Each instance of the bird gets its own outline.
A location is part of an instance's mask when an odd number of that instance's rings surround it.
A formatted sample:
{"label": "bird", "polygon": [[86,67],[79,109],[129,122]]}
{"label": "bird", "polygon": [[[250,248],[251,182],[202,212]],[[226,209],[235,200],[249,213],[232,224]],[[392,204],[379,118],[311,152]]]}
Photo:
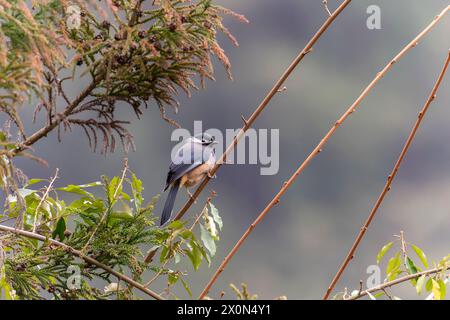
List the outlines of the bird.
{"label": "bird", "polygon": [[214,166],[216,161],[214,147],[217,142],[214,137],[205,133],[188,138],[181,146],[172,160],[168,172],[164,191],[171,187],[164,206],[161,216],[160,226],[163,226],[170,219],[174,205],[176,196],[180,187],[185,187],[189,195],[191,196],[188,188],[193,187],[203,180],[206,176],[210,176],[210,171]]}

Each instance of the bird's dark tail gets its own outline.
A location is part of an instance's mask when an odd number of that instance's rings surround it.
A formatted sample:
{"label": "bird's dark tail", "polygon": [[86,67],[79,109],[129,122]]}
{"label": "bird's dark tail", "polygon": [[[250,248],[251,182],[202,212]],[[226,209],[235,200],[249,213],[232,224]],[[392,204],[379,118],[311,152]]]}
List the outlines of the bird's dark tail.
{"label": "bird's dark tail", "polygon": [[173,184],[170,190],[165,203],[161,217],[161,221],[160,224],[161,226],[167,222],[170,219],[174,205],[175,199],[180,186],[180,181],[178,178]]}

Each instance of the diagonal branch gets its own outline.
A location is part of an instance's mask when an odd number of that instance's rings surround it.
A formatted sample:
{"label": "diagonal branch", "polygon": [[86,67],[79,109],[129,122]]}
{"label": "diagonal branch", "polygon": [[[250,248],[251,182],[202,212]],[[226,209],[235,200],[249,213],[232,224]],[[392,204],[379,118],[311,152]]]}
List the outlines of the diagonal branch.
{"label": "diagonal branch", "polygon": [[370,293],[378,291],[383,291],[387,288],[408,281],[412,279],[416,279],[421,276],[425,275],[429,275],[441,272],[442,271],[450,269],[450,267],[439,267],[435,268],[416,273],[401,277],[396,279],[379,285],[366,290],[362,291],[357,295],[348,299],[349,300],[356,300],[361,298],[369,294]]}
{"label": "diagonal branch", "polygon": [[[327,20],[323,24],[303,49],[284,72],[260,104],[255,110],[248,120],[241,116],[244,123],[244,125],[239,131],[213,168],[210,173],[202,182],[185,204],[180,210],[175,217],[174,220],[180,220],[184,215],[195,202],[203,190],[220,167],[225,162],[227,157],[234,149],[239,141],[244,135],[246,131],[250,128],[258,117],[276,94],[284,90],[282,86],[286,80],[297,66],[312,49],[315,44],[322,35],[330,26],[335,19],[347,6],[352,0],[345,0]],[[148,252],[145,261],[151,261],[156,253],[156,249]]]}
{"label": "diagonal branch", "polygon": [[279,91],[286,80],[297,66],[312,49],[315,44],[322,35],[330,26],[336,18],[347,6],[352,0],[345,0],[327,20],[323,24],[310,40],[304,48],[292,62],[285,71],[252,114],[247,120],[244,120],[244,125],[227,148],[211,171],[210,176],[206,177],[192,195],[180,211],[176,215],[175,220],[181,219],[186,212],[194,203],[202,191],[206,186],[222,164],[226,162],[226,158],[234,149],[239,141],[245,134],[245,133],[252,125],[272,99]]}
{"label": "diagonal branch", "polygon": [[118,272],[106,265],[88,256],[84,255],[81,251],[74,249],[74,248],[56,240],[46,237],[36,233],[14,228],[2,225],[0,225],[0,231],[8,232],[34,239],[41,241],[48,242],[54,245],[58,246],[62,248],[73,255],[78,257],[82,259],[86,262],[104,270],[143,292],[157,300],[165,300],[161,296],[125,275]]}
{"label": "diagonal branch", "polygon": [[329,286],[323,298],[324,299],[328,298],[342,274],[352,259],[357,248],[379,208],[386,195],[390,189],[392,183],[398,172],[400,166],[407,152],[428,109],[430,105],[435,98],[438,90],[448,68],[450,60],[450,50],[446,60],[446,61],[432,90],[425,104],[420,112],[416,121],[392,170],[382,191],[379,196],[366,221],[362,227],[347,255]]}
{"label": "diagonal branch", "polygon": [[284,183],[282,187],[276,195],[263,210],[244,233],[230,252],[225,258],[208,283],[199,297],[199,299],[203,299],[229,262],[252,231],[263,219],[266,215],[275,205],[279,203],[281,197],[289,188],[296,179],[304,170],[307,166],[322,150],[322,149],[338,128],[355,110],[376,84],[406,52],[417,45],[419,40],[428,33],[441,18],[450,10],[450,6],[447,6],[439,15],[434,18],[433,22],[429,25],[411,42],[394,57],[385,67],[381,72],[379,72],[369,85],[365,88],[361,94],[356,100],[333,126],[309,155],[297,169],[289,179]]}
{"label": "diagonal branch", "polygon": [[[241,116],[244,123],[244,126],[240,129],[238,133],[217,162],[211,171],[209,175],[205,178],[185,204],[180,210],[175,217],[174,220],[180,220],[184,215],[195,202],[203,190],[217,171],[226,160],[227,156],[233,151],[239,141],[244,135],[247,130],[251,127],[258,117],[276,94],[285,90],[282,86],[286,80],[297,66],[307,54],[311,52],[314,45],[322,35],[330,26],[336,18],[349,4],[352,0],[345,0],[327,20],[323,24],[303,49],[284,72],[260,104],[255,110],[248,120]],[[156,253],[156,249],[148,252],[145,261],[151,261]]]}
{"label": "diagonal branch", "polygon": [[[272,99],[279,91],[281,87],[297,66],[309,52],[310,52],[317,41],[333,22],[340,13],[350,4],[351,0],[345,0],[336,10],[324,23],[299,54],[292,62],[279,79],[250,117],[245,121],[243,126],[217,162],[213,169],[211,171],[211,177],[215,174],[222,164],[225,163],[227,157],[236,146],[241,138],[245,135],[245,133],[252,125]],[[210,177],[206,177],[180,211],[176,215],[175,220],[181,219],[186,212],[190,208],[211,179]]]}

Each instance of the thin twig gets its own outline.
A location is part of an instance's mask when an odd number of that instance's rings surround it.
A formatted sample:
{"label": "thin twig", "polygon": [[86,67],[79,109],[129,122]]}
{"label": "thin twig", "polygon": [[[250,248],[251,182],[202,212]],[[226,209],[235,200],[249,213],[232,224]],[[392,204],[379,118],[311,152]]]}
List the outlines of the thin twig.
{"label": "thin twig", "polygon": [[329,16],[331,16],[331,11],[330,11],[328,6],[328,2],[327,0],[323,0],[322,3],[323,4],[325,9]]}
{"label": "thin twig", "polygon": [[[348,253],[332,281],[322,299],[327,299],[331,293],[342,274],[352,259],[357,248],[379,208],[387,193],[390,189],[391,185],[408,150],[425,115],[431,103],[435,98],[440,85],[448,68],[450,60],[450,50],[449,52],[446,61],[432,90],[425,104],[420,112],[416,121],[391,172],[382,191],[379,196],[367,219],[361,229]],[[450,6],[448,6],[446,10],[449,10]],[[402,233],[400,237],[403,237]]]}
{"label": "thin twig", "polygon": [[369,294],[370,293],[378,291],[384,291],[385,289],[404,282],[409,281],[409,280],[418,278],[423,275],[428,275],[437,273],[446,270],[450,269],[450,266],[446,267],[440,267],[431,269],[401,277],[397,279],[387,282],[363,291],[357,295],[353,297],[348,298],[347,300],[355,300],[365,296]]}
{"label": "thin twig", "polygon": [[199,297],[200,300],[206,295],[213,284],[246,239],[253,230],[262,220],[265,216],[275,205],[279,203],[281,197],[288,189],[300,174],[307,166],[322,150],[325,145],[340,125],[346,120],[349,115],[353,113],[361,102],[368,94],[375,85],[400,58],[411,48],[417,45],[418,41],[445,15],[450,8],[449,6],[437,16],[429,26],[423,31],[409,44],[380,72],[356,100],[333,126],[309,155],[297,169],[291,177],[284,183],[282,187],[276,195],[263,210],[244,233],[230,252],[225,258],[208,283]]}
{"label": "thin twig", "polygon": [[145,287],[149,287],[153,282],[159,278],[159,277],[163,272],[166,265],[168,264],[169,260],[166,260],[162,266],[161,266],[159,271],[148,281],[144,284]]}
{"label": "thin twig", "polygon": [[35,211],[35,215],[34,219],[32,232],[35,232],[36,230],[36,226],[40,208],[47,197],[49,193],[52,188],[52,186],[57,178],[58,176],[59,169],[57,168],[54,176],[47,187]]}
{"label": "thin twig", "polygon": [[387,296],[389,300],[394,300],[394,299],[390,293],[385,289],[387,288],[384,288],[380,289],[384,292],[383,293]]}
{"label": "thin twig", "polygon": [[161,296],[125,275],[118,272],[106,265],[88,256],[84,255],[81,251],[74,249],[74,248],[56,240],[31,232],[2,225],[0,225],[0,231],[10,232],[19,235],[34,239],[52,244],[60,247],[64,249],[68,252],[82,259],[88,263],[96,266],[115,276],[125,282],[145,293],[150,296],[158,300],[165,300]]}
{"label": "thin twig", "polygon": [[407,257],[406,247],[406,243],[404,237],[404,232],[402,231],[400,231],[400,237],[401,249],[403,256]]}
{"label": "thin twig", "polygon": [[327,20],[323,24],[306,45],[302,51],[298,55],[291,63],[278,80],[249,118],[245,121],[243,126],[217,162],[211,171],[211,175],[206,177],[185,204],[176,215],[174,219],[177,220],[181,219],[184,215],[194,203],[211,179],[210,176],[214,176],[215,174],[222,164],[226,163],[226,158],[234,149],[237,144],[244,135],[246,131],[250,128],[265,108],[279,91],[284,83],[290,75],[308,53],[311,52],[312,48],[323,34],[330,26],[339,14],[350,4],[351,0],[345,0]]}
{"label": "thin twig", "polygon": [[358,295],[359,294],[363,291],[363,280],[360,280],[359,287]]}
{"label": "thin twig", "polygon": [[207,206],[209,205],[216,193],[213,191],[212,193],[211,191],[211,196],[206,199],[205,204],[200,212],[197,216],[195,220],[192,224],[188,231],[190,231],[192,232],[195,227],[200,221],[200,220],[205,214]]}

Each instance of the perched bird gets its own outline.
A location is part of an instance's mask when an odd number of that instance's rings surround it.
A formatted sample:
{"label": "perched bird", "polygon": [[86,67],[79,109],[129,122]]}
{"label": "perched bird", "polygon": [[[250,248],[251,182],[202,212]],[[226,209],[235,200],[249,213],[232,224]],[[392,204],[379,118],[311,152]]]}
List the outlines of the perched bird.
{"label": "perched bird", "polygon": [[164,191],[171,187],[162,212],[160,225],[164,224],[170,219],[176,196],[179,188],[183,186],[187,188],[193,187],[205,178],[213,167],[216,161],[214,149],[214,145],[217,143],[213,137],[204,133],[187,139],[185,143],[181,146],[177,152],[175,159],[172,159],[167,177],[166,184]]}

